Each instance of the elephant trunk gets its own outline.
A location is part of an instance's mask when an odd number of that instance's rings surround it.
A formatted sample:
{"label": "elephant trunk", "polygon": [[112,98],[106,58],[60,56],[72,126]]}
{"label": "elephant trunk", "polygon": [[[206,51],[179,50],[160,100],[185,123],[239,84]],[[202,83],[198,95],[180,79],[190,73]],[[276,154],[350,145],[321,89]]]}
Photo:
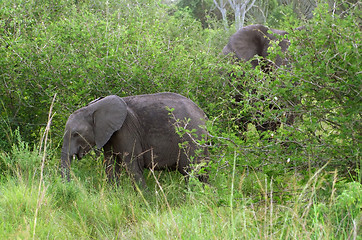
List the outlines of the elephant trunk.
{"label": "elephant trunk", "polygon": [[66,178],[69,183],[70,180],[70,165],[71,161],[70,157],[69,152],[63,152],[62,150],[61,157],[61,175],[63,179]]}

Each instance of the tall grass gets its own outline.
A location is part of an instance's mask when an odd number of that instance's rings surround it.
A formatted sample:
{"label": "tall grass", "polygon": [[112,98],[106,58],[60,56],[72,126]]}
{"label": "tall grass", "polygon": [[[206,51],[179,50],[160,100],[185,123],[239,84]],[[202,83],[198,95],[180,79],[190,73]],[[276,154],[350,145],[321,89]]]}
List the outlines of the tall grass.
{"label": "tall grass", "polygon": [[[289,198],[280,200],[280,193],[274,191],[274,182],[265,178],[254,181],[259,187],[262,198],[256,197],[255,193],[247,195],[242,190],[249,177],[245,174],[234,171],[229,174],[230,183],[225,192],[223,179],[211,178],[211,186],[187,189],[181,175],[173,172],[149,172],[145,174],[151,193],[145,196],[134,190],[128,177],[124,174],[121,178],[119,186],[107,184],[104,175],[95,173],[102,171],[102,166],[95,161],[93,165],[94,171],[77,168],[78,165],[87,168],[82,161],[73,165],[74,175],[72,183],[64,183],[59,177],[57,172],[46,168],[56,168],[56,164],[41,164],[45,156],[40,151],[32,150],[24,147],[10,155],[1,155],[2,162],[18,166],[11,170],[0,184],[0,235],[2,239],[161,239],[361,239],[361,227],[362,187],[358,182],[340,183],[337,172],[326,173],[322,167],[304,185],[294,176],[289,176],[289,187],[284,191],[293,191]],[[36,158],[46,173],[42,179],[38,168],[25,169],[19,165],[30,156]],[[54,156],[46,155],[45,161],[55,162],[59,160]],[[223,201],[226,197],[230,201]]]}

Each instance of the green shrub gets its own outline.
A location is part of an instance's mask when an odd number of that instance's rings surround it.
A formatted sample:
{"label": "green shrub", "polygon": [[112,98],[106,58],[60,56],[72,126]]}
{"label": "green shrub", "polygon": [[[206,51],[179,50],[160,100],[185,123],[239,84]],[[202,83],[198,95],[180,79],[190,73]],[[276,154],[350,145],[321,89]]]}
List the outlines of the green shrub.
{"label": "green shrub", "polygon": [[[48,3],[44,4],[19,0],[19,5],[11,5],[9,1],[4,1],[1,14],[0,30],[2,34],[0,45],[0,70],[3,83],[0,88],[4,94],[2,100],[7,112],[5,116],[10,126],[1,123],[3,127],[14,129],[19,126],[25,141],[32,142],[37,141],[40,129],[46,121],[48,108],[52,97],[57,94],[54,110],[56,114],[53,120],[53,137],[56,142],[60,140],[65,122],[71,112],[100,96],[115,94],[122,96],[168,91],[177,92],[192,98],[203,106],[207,106],[211,95],[210,88],[221,84],[213,81],[219,77],[213,71],[216,61],[213,56],[215,50],[204,44],[208,37],[202,29],[201,24],[186,14],[177,13],[170,15],[166,6],[153,1],[140,1],[136,4],[131,4],[126,1],[115,2],[97,1]],[[34,13],[44,11],[52,15],[48,17]],[[26,4],[27,14],[20,8],[21,4]],[[55,15],[56,11],[61,11],[61,15]]]}
{"label": "green shrub", "polygon": [[4,177],[15,176],[26,182],[32,180],[36,174],[39,174],[41,162],[41,157],[39,153],[34,149],[30,149],[29,144],[21,140],[19,131],[14,132],[18,141],[12,146],[11,152],[8,153],[2,152],[0,156],[0,163],[1,169],[4,174],[1,176]]}
{"label": "green shrub", "polygon": [[292,82],[298,85],[290,90],[302,100],[296,109],[302,114],[302,124],[297,131],[301,134],[297,140],[307,150],[313,165],[321,165],[327,162],[331,162],[331,167],[338,167],[344,174],[351,172],[354,178],[358,176],[354,173],[360,166],[360,159],[359,155],[361,138],[360,104],[361,98],[359,93],[360,89],[360,52],[359,48],[361,35],[357,19],[358,5],[350,9],[348,16],[336,15],[327,11],[329,6],[320,4],[316,10],[314,16],[307,25],[305,31],[297,31],[293,33],[292,44],[290,48],[290,58],[293,62],[294,67],[290,74],[283,76],[283,80],[290,78]]}
{"label": "green shrub", "polygon": [[362,206],[362,187],[360,183],[356,182],[352,182],[344,184],[340,187],[341,193],[334,198],[331,198],[331,203],[319,202],[314,205],[314,212],[312,220],[314,225],[323,224],[327,225],[331,228],[335,238],[341,237],[346,238],[353,236],[360,236],[361,230],[361,220],[362,216],[360,211]]}

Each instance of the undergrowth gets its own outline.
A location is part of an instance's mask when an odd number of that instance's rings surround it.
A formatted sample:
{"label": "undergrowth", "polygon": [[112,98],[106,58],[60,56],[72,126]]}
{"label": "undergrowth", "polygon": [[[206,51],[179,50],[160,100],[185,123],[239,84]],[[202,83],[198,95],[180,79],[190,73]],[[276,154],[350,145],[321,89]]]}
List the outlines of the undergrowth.
{"label": "undergrowth", "polygon": [[42,155],[37,149],[31,149],[20,140],[9,155],[1,154],[1,161],[8,173],[0,182],[0,236],[4,239],[130,239],[295,239],[360,239],[362,218],[360,210],[362,206],[362,185],[357,182],[344,182],[338,175],[338,171],[328,172],[321,168],[305,182],[292,173],[284,178],[289,181],[283,191],[274,181],[257,172],[238,172],[233,166],[218,169],[218,172],[235,171],[223,178],[217,177],[216,171],[211,173],[210,185],[186,187],[183,177],[179,173],[163,171],[155,172],[147,171],[145,175],[151,193],[144,195],[134,189],[128,176],[124,173],[120,178],[118,186],[107,183],[103,171],[100,157],[89,157],[73,164],[72,182],[63,182],[57,171],[56,156],[48,155],[43,169],[46,174],[41,183],[42,191],[38,194],[41,169],[21,164],[26,160],[33,159],[36,163],[41,163]]}

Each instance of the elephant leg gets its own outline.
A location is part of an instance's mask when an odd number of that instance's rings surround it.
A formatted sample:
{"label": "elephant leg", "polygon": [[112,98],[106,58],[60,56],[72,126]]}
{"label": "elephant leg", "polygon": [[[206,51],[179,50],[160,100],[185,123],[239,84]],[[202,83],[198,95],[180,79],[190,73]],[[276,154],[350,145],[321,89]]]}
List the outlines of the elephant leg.
{"label": "elephant leg", "polygon": [[189,174],[191,170],[190,167],[178,166],[178,170],[184,177],[186,185],[188,185],[189,180],[190,176]]}
{"label": "elephant leg", "polygon": [[116,157],[116,166],[115,164],[116,173],[119,173],[120,167],[125,167],[128,175],[130,176],[135,187],[139,187],[141,190],[148,189],[143,175],[144,161],[143,163],[142,147],[140,142],[140,138],[137,134],[136,127],[133,126],[133,120],[126,120],[124,126],[115,134],[112,137],[109,142],[113,149],[113,153]]}
{"label": "elephant leg", "polygon": [[[197,165],[203,162],[201,158],[204,157],[208,157],[208,153],[205,149],[204,153],[204,156],[197,156],[196,152],[194,147],[190,147],[192,148],[187,149],[187,154],[183,153],[182,152],[180,163],[179,161],[178,167],[178,171],[183,175],[185,179],[186,185],[188,185],[190,176],[190,174],[196,176],[200,182],[204,183],[208,183],[208,174],[206,173],[200,173],[205,167],[202,165]],[[195,156],[195,158],[192,163],[191,160],[186,156]]]}
{"label": "elephant leg", "polygon": [[141,161],[140,157],[127,156],[123,156],[123,161],[125,164],[127,172],[131,178],[136,189],[136,187],[138,187],[142,190],[146,190],[147,192],[147,185],[145,179],[143,175],[143,166],[140,166],[140,161]]}
{"label": "elephant leg", "polygon": [[116,178],[117,178],[115,168],[116,162],[116,158],[113,153],[112,149],[110,145],[105,145],[104,148],[104,156],[105,158],[104,163],[105,171],[107,178],[110,183],[118,182]]}
{"label": "elephant leg", "polygon": [[198,155],[196,160],[195,163],[199,165],[196,165],[196,175],[199,181],[203,183],[209,184],[209,173],[207,165],[209,157],[209,154],[206,147],[205,149],[204,147],[203,151],[204,152],[199,154],[201,155]]}
{"label": "elephant leg", "polygon": [[[194,170],[189,166],[187,167],[178,169],[180,173],[184,176],[186,186],[190,185],[189,184],[190,174],[190,172]],[[196,176],[201,183],[209,184],[209,180],[207,171],[206,173],[200,174],[201,173],[196,173]]]}
{"label": "elephant leg", "polygon": [[134,180],[134,184],[136,184],[141,190],[145,190],[147,191],[148,189],[145,179],[143,175],[143,171],[138,170],[131,173],[132,175],[132,179]]}
{"label": "elephant leg", "polygon": [[200,182],[204,183],[209,184],[209,172],[206,166],[202,166],[201,169],[202,173],[199,173],[197,176]]}

